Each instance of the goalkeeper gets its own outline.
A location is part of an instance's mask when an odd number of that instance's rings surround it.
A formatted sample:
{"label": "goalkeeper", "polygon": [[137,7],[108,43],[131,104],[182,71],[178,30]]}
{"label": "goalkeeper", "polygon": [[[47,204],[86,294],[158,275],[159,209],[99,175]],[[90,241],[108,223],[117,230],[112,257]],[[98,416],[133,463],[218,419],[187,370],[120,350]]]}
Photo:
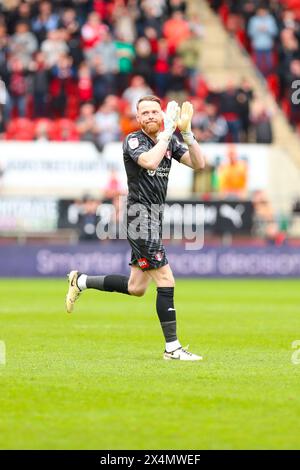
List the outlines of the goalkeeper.
{"label": "goalkeeper", "polygon": [[[190,361],[202,360],[201,356],[193,354],[182,347],[177,337],[176,320],[176,312],[174,306],[174,289],[175,283],[171,268],[167,259],[165,249],[162,243],[162,208],[165,202],[170,168],[173,159],[196,170],[203,169],[205,165],[205,161],[198,144],[191,131],[191,121],[193,113],[192,103],[184,102],[181,109],[175,101],[168,103],[165,115],[162,111],[159,98],[149,95],[140,99],[137,104],[137,120],[141,129],[128,135],[123,144],[123,154],[128,183],[127,216],[127,238],[132,248],[130,276],[112,275],[91,276],[72,270],[69,275],[69,287],[66,299],[66,306],[68,313],[73,310],[74,304],[82,291],[88,289],[96,289],[101,291],[116,292],[141,297],[145,292],[152,279],[157,287],[156,309],[165,340],[165,346],[164,359],[170,359]],[[178,126],[187,147],[180,143],[173,134]],[[164,123],[164,131],[161,130]]]}

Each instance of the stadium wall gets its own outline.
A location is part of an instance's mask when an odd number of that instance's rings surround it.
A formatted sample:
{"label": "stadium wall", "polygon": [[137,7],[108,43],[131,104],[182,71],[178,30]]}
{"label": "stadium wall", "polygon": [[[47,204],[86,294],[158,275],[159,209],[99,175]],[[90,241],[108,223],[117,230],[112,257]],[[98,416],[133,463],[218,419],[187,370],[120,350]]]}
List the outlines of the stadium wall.
{"label": "stadium wall", "polygon": [[[130,250],[127,241],[101,243],[97,242],[82,243],[78,245],[58,245],[0,246],[0,277],[64,277],[70,270],[74,269],[94,275],[100,273],[113,274],[111,273],[129,274]],[[291,278],[300,277],[300,254],[299,249],[291,247],[240,247],[236,248],[214,247],[206,247],[197,251],[188,251],[184,249],[184,245],[168,245],[167,254],[175,276],[183,278],[283,278]]]}

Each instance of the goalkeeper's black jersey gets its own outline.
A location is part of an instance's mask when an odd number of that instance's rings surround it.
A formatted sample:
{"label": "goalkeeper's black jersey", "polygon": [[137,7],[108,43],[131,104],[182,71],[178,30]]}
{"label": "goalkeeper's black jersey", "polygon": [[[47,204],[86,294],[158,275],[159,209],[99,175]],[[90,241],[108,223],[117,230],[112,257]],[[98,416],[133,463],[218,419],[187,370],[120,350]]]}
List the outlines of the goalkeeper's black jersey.
{"label": "goalkeeper's black jersey", "polygon": [[138,165],[137,161],[139,156],[143,153],[149,151],[156,144],[153,140],[141,130],[132,133],[127,136],[123,144],[123,153],[124,161],[128,182],[128,206],[138,203],[143,204],[146,208],[150,208],[151,204],[156,204],[163,205],[165,202],[167,190],[169,174],[171,167],[172,158],[180,161],[181,157],[188,150],[178,140],[176,136],[172,136],[165,155],[161,161],[158,168],[154,171],[145,169]]}

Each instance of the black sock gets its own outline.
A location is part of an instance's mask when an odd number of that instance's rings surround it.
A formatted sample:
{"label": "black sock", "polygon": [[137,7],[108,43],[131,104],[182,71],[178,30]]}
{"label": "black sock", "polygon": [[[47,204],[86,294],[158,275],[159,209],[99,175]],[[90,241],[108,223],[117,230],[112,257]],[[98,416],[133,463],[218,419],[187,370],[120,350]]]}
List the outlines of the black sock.
{"label": "black sock", "polygon": [[129,278],[127,276],[119,275],[106,275],[104,276],[87,276],[86,284],[87,288],[91,288],[103,291],[117,292],[130,295],[128,291],[128,282]]}
{"label": "black sock", "polygon": [[176,312],[174,308],[174,287],[157,287],[157,299],[156,304],[157,312],[161,325],[166,342],[166,344],[177,340],[176,327]]}

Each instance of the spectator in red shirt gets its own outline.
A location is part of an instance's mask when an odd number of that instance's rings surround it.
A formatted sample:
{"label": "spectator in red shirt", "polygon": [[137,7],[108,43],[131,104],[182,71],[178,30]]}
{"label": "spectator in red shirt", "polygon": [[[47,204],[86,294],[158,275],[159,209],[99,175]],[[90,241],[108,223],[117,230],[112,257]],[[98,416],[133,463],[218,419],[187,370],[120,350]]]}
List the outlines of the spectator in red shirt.
{"label": "spectator in red shirt", "polygon": [[92,100],[93,96],[93,84],[91,71],[87,63],[86,62],[82,62],[79,67],[78,72],[78,88],[79,98],[81,102],[86,102]]}
{"label": "spectator in red shirt", "polygon": [[170,53],[168,43],[165,38],[161,38],[158,42],[158,48],[156,56],[156,61],[154,67],[154,81],[157,95],[162,98],[166,94],[168,87],[168,83],[170,67]]}
{"label": "spectator in red shirt", "polygon": [[103,34],[104,34],[108,27],[103,23],[102,23],[100,15],[96,12],[91,12],[88,16],[86,23],[83,25],[81,30],[82,46],[85,53],[88,54],[89,50],[93,48],[96,44],[102,41]]}

